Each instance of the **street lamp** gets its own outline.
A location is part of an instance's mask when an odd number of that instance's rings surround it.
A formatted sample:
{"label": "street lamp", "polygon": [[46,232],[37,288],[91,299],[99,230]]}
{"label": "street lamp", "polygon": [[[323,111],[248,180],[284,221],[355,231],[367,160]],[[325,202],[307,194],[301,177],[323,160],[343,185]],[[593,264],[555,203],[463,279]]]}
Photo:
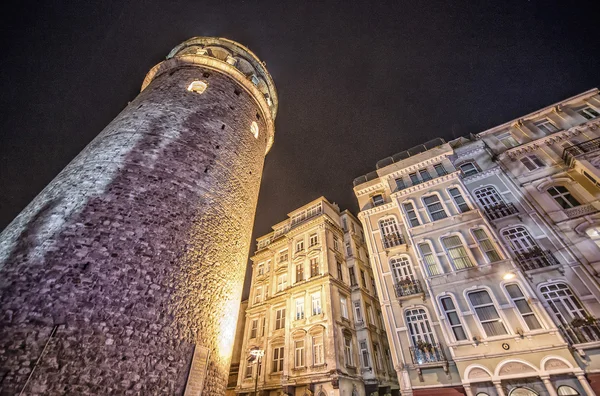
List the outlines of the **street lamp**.
{"label": "street lamp", "polygon": [[256,372],[255,383],[254,396],[258,395],[257,394],[257,387],[258,383],[259,371],[258,372],[261,363],[261,359],[264,354],[264,350],[263,350],[256,348],[257,349],[252,349],[250,352],[251,358],[248,360],[254,361],[252,360],[256,360],[256,368],[257,366]]}

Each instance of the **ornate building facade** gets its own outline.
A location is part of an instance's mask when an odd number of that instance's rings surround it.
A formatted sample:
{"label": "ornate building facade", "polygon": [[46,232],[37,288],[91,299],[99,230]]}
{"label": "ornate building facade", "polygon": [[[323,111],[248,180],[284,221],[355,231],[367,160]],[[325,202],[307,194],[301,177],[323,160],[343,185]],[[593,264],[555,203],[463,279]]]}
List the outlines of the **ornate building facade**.
{"label": "ornate building facade", "polygon": [[0,394],[143,394],[214,395],[224,394],[264,159],[273,142],[277,100],[274,84],[264,65],[247,47],[223,38],[196,37],[179,45],[145,77],[141,93],[64,169],[0,235]]}
{"label": "ornate building facade", "polygon": [[[397,394],[398,386],[380,310],[367,251],[359,221],[347,211],[341,213],[336,205],[322,197],[290,213],[288,219],[273,226],[273,232],[257,239],[258,245],[253,261],[251,289],[244,327],[237,393],[249,395],[256,389],[263,395],[276,395],[363,396],[377,392],[381,395]],[[265,355],[248,360],[254,350]]]}
{"label": "ornate building facade", "polygon": [[466,139],[462,138],[446,143],[439,139],[379,161],[376,171],[355,180],[355,190],[380,295],[384,319],[402,392],[406,394],[529,395],[592,394],[600,388],[596,374],[599,368],[596,358],[600,334],[597,320],[599,291],[596,269],[600,256],[597,244],[598,208],[597,170],[594,165],[599,111],[598,90],[594,90]]}

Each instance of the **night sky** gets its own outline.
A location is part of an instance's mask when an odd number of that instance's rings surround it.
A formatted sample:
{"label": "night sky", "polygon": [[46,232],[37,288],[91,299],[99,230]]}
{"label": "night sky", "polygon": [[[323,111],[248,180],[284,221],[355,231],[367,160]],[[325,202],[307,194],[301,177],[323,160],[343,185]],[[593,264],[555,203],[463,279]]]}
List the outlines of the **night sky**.
{"label": "night sky", "polygon": [[107,1],[19,2],[16,9],[3,8],[0,39],[2,43],[0,90],[0,230],[26,206],[42,188],[136,96],[147,71],[163,59],[174,46],[188,38],[202,35],[227,37],[246,45],[265,61],[275,81],[280,99],[276,127],[275,143],[266,160],[253,239],[270,231],[270,226],[284,219],[288,212],[322,195],[356,213],[357,206],[352,190],[352,179],[375,169],[378,160],[435,137],[451,138],[481,131],[600,85],[600,30],[592,2],[505,1],[501,2],[466,1],[322,2],[247,1]]}

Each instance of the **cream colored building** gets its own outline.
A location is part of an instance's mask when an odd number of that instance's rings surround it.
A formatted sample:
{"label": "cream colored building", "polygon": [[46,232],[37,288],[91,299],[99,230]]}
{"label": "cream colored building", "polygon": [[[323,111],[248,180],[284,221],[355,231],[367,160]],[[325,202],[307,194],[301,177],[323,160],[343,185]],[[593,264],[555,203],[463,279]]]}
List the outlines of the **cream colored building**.
{"label": "cream colored building", "polygon": [[[238,381],[236,394],[252,394],[255,388],[263,395],[286,395],[353,396],[398,394],[398,384],[381,316],[368,255],[359,221],[347,211],[340,212],[338,207],[322,197],[290,213],[288,219],[273,226],[273,232],[257,239],[258,247],[252,259],[253,265],[251,289],[244,327]],[[247,361],[252,350],[265,351],[261,360]]]}
{"label": "cream colored building", "polygon": [[[359,202],[360,217],[364,228],[394,362],[403,395],[524,395],[593,394],[591,387],[556,322],[546,308],[545,296],[554,291],[552,282],[576,264],[559,254],[560,237],[549,228],[526,201],[483,141],[461,139],[448,143],[438,139],[377,162],[376,171],[355,180],[354,190]],[[539,271],[540,264],[530,251],[519,252],[505,239],[521,232],[525,224],[538,239],[543,240],[545,249],[535,250],[551,263],[553,272]],[[488,187],[494,187],[503,201],[484,206]],[[531,282],[532,272],[544,278],[549,291],[543,293]],[[591,288],[594,281],[588,277],[581,282]],[[592,296],[588,293],[587,298],[593,306]]]}

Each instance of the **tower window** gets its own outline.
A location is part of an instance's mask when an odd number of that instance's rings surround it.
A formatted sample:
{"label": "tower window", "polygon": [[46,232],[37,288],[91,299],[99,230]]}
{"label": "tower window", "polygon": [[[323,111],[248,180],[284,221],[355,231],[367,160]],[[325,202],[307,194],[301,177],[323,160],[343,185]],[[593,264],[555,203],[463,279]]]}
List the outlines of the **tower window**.
{"label": "tower window", "polygon": [[251,125],[250,129],[255,138],[258,138],[259,133],[259,129],[258,125],[254,120]]}
{"label": "tower window", "polygon": [[188,87],[187,90],[191,92],[199,93],[199,94],[203,93],[206,89],[207,88],[207,84],[205,82],[196,80],[197,81],[193,81]]}

